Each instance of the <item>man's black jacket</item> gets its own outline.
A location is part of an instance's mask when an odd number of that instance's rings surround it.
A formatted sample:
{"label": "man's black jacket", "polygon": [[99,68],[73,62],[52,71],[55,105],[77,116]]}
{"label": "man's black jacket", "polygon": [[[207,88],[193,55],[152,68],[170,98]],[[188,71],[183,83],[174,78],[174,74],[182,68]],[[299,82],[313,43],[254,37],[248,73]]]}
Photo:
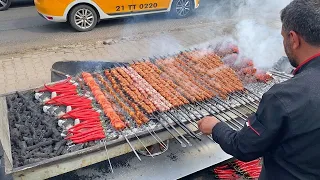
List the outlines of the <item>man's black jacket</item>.
{"label": "man's black jacket", "polygon": [[213,139],[220,144],[221,148],[227,153],[242,161],[250,161],[263,156],[263,168],[260,176],[260,180],[289,180],[293,179],[312,180],[320,180],[320,57],[317,57],[302,66],[293,78],[280,84],[275,85],[266,93],[263,96],[256,114],[248,119],[248,123],[241,131],[237,132],[233,130],[224,123],[218,123],[213,129]]}

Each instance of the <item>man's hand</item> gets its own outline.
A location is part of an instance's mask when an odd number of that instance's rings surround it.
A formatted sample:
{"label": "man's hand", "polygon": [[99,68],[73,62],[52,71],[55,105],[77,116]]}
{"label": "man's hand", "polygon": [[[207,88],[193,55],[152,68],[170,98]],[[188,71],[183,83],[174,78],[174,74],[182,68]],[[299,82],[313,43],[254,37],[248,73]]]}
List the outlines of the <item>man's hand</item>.
{"label": "man's hand", "polygon": [[220,121],[216,119],[217,118],[210,116],[208,116],[198,121],[198,125],[199,129],[202,133],[206,135],[210,135],[212,132],[213,127],[218,123],[220,122]]}

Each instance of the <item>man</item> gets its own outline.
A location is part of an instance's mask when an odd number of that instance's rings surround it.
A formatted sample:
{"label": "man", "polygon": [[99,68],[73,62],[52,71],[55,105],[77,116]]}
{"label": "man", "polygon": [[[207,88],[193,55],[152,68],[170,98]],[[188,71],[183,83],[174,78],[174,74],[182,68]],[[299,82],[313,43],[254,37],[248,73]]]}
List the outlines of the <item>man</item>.
{"label": "man", "polygon": [[199,121],[198,125],[200,130],[205,134],[212,134],[214,140],[218,143],[225,152],[232,155],[242,161],[250,161],[263,156],[263,168],[260,177],[261,180],[289,180],[293,179],[312,180],[320,180],[320,0],[293,0],[281,13],[283,43],[287,55],[292,66],[296,67],[293,78],[283,83],[275,85],[266,93],[263,96],[256,114],[248,119],[247,125],[241,131],[237,132],[233,130],[224,123],[212,117],[206,117]]}

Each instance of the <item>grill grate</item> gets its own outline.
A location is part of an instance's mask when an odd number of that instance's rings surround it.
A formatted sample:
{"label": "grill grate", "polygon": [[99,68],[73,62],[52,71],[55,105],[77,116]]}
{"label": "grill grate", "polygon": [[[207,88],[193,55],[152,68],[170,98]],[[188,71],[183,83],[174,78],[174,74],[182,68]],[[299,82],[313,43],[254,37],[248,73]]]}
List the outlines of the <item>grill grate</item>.
{"label": "grill grate", "polygon": [[[238,69],[232,69],[224,63],[215,51],[209,49],[203,50],[194,49],[165,57],[154,57],[147,60],[137,61],[128,64],[117,63],[111,68],[89,73],[85,72],[67,79],[69,85],[57,86],[53,89],[58,83],[40,88],[45,91],[36,90],[35,98],[43,105],[45,112],[56,118],[63,130],[62,135],[70,137],[74,135],[70,128],[77,127],[82,131],[90,131],[87,121],[93,121],[90,115],[84,114],[80,117],[62,118],[67,113],[77,108],[82,108],[81,104],[72,102],[77,96],[87,103],[84,109],[97,111],[99,116],[94,123],[102,127],[99,136],[94,138],[92,132],[85,135],[91,138],[84,141],[69,139],[67,145],[69,149],[87,142],[104,143],[108,141],[112,143],[126,142],[139,159],[139,155],[130,142],[136,138],[149,156],[153,156],[140,138],[146,136],[152,136],[164,149],[168,148],[165,139],[161,139],[158,135],[159,131],[166,131],[184,147],[192,146],[194,140],[201,141],[204,137],[212,140],[212,136],[204,136],[198,132],[197,121],[206,116],[213,116],[227,124],[235,130],[240,130],[244,125],[249,115],[254,114],[258,107],[259,102],[263,94],[273,85],[291,78],[291,76],[274,70],[267,73],[272,77],[269,81],[244,84],[239,77],[237,70],[242,71]],[[72,91],[65,91],[72,94],[64,97],[64,101],[51,101],[57,97],[61,97],[65,90],[71,87]],[[253,73],[251,65],[248,69],[244,72]],[[108,146],[105,146],[106,152]]]}

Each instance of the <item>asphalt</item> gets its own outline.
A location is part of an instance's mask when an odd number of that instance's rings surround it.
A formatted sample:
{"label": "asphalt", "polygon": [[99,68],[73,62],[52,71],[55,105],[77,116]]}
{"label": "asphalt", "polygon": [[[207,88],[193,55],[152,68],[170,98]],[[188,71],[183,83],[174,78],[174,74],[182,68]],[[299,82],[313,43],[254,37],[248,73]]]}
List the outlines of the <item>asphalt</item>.
{"label": "asphalt", "polygon": [[66,23],[61,23],[49,22],[38,15],[35,7],[31,4],[18,4],[6,11],[0,12],[0,54],[16,53],[17,52],[27,51],[39,48],[63,45],[72,43],[89,41],[104,40],[114,38],[133,36],[150,32],[171,31],[169,30],[183,29],[200,24],[214,22],[222,18],[230,17],[231,10],[228,2],[221,0],[202,0],[200,6],[191,17],[183,19],[172,19],[166,14],[147,15],[101,21],[97,27],[93,31],[82,33],[76,32]]}

